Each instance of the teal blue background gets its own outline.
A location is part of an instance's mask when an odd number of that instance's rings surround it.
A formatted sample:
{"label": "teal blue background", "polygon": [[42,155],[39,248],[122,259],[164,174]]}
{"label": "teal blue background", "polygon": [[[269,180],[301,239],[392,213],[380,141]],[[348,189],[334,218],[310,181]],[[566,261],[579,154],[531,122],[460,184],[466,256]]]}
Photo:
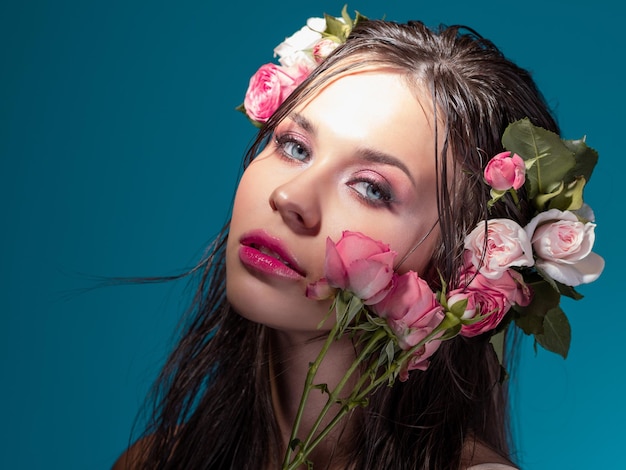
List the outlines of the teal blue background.
{"label": "teal blue background", "polygon": [[[0,469],[108,469],[127,442],[142,401],[172,341],[172,332],[190,297],[183,282],[154,285],[136,285],[81,291],[97,283],[92,277],[168,275],[192,266],[226,218],[240,169],[241,157],[255,130],[234,108],[241,102],[249,77],[261,64],[272,60],[272,48],[312,16],[340,13],[342,1],[295,2],[217,2],[202,1],[4,1],[0,7],[0,315]],[[597,283],[580,287],[584,301],[564,303],[574,331],[571,352],[566,362],[523,341],[520,371],[513,377],[515,426],[520,448],[517,459],[528,470],[613,468],[623,460],[625,405],[622,372],[623,312],[618,272],[624,268],[622,183],[626,172],[623,153],[624,67],[623,4],[607,0],[585,1],[530,0],[519,2],[450,0],[443,2],[389,2],[362,0],[347,5],[371,17],[397,20],[420,19],[431,25],[465,23],[495,41],[510,58],[530,69],[558,116],[566,138],[586,136],[601,158],[585,197],[597,213],[597,250],[607,261],[606,271]]]}

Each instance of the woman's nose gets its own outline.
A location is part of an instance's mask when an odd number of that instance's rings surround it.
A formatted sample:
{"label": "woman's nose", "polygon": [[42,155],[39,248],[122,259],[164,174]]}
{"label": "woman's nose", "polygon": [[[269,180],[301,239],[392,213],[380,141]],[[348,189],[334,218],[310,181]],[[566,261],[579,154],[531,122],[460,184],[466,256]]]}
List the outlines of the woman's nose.
{"label": "woman's nose", "polygon": [[306,182],[299,178],[296,178],[286,183],[279,186],[271,193],[269,201],[271,207],[273,211],[277,211],[288,226],[297,233],[306,234],[315,234],[320,231],[321,221],[321,213],[319,201],[314,182],[312,181]]}

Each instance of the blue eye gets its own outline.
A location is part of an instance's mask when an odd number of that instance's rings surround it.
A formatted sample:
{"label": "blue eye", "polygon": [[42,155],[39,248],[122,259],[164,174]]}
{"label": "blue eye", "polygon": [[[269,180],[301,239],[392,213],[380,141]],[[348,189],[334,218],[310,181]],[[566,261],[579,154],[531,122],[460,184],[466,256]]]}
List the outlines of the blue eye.
{"label": "blue eye", "polygon": [[299,161],[306,161],[310,156],[310,152],[306,146],[298,140],[288,135],[286,136],[277,136],[275,139],[276,144],[281,153],[287,158]]}
{"label": "blue eye", "polygon": [[350,187],[357,192],[357,194],[369,204],[376,206],[383,205],[389,205],[393,199],[391,192],[387,185],[383,185],[378,182],[365,179],[359,179],[349,183]]}

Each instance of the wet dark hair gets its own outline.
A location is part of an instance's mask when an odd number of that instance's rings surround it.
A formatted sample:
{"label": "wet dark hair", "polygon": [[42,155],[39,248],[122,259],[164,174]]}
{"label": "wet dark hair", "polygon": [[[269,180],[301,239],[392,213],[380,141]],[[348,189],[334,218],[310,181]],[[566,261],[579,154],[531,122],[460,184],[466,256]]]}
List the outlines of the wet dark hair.
{"label": "wet dark hair", "polygon": [[[482,219],[508,216],[524,226],[529,217],[523,192],[520,207],[507,200],[487,213],[488,189],[482,181],[482,171],[488,158],[502,151],[501,136],[509,123],[527,116],[534,124],[559,133],[557,124],[530,74],[504,57],[495,45],[467,27],[455,26],[430,29],[420,22],[399,23],[370,20],[358,23],[344,46],[338,47],[286,101],[260,131],[245,160],[248,164],[270,139],[276,125],[304,100],[309,99],[336,77],[365,68],[388,68],[403,75],[410,86],[419,86],[432,100],[437,136],[443,143],[435,153],[438,171],[438,211],[441,242],[430,263],[428,279],[435,289],[440,275],[453,286],[461,264],[464,237]],[[202,263],[203,272],[180,339],[162,371],[154,389],[151,420],[146,429],[140,467],[154,469],[184,468],[229,469],[279,467],[283,445],[272,407],[269,375],[271,329],[251,322],[233,312],[225,295],[225,248],[228,231],[226,226]],[[426,372],[412,371],[408,381],[379,389],[360,415],[356,432],[341,455],[356,469],[457,469],[469,463],[463,447],[473,443],[488,447],[505,458],[511,458],[506,383],[501,383],[500,367],[487,334],[472,338],[457,337],[442,344]]]}

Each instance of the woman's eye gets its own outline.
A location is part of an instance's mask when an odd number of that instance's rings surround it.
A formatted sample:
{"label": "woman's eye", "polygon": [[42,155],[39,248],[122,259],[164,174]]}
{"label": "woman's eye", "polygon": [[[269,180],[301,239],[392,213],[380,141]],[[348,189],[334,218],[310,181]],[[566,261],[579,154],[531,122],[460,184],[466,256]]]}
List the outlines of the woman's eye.
{"label": "woman's eye", "polygon": [[375,205],[389,205],[392,201],[392,195],[390,189],[385,185],[381,185],[380,183],[367,180],[360,180],[350,183],[350,187],[369,203]]}
{"label": "woman's eye", "polygon": [[276,143],[280,151],[285,157],[296,160],[300,161],[304,161],[308,159],[310,155],[309,151],[306,146],[297,140],[291,137],[286,136],[284,137],[276,137]]}

